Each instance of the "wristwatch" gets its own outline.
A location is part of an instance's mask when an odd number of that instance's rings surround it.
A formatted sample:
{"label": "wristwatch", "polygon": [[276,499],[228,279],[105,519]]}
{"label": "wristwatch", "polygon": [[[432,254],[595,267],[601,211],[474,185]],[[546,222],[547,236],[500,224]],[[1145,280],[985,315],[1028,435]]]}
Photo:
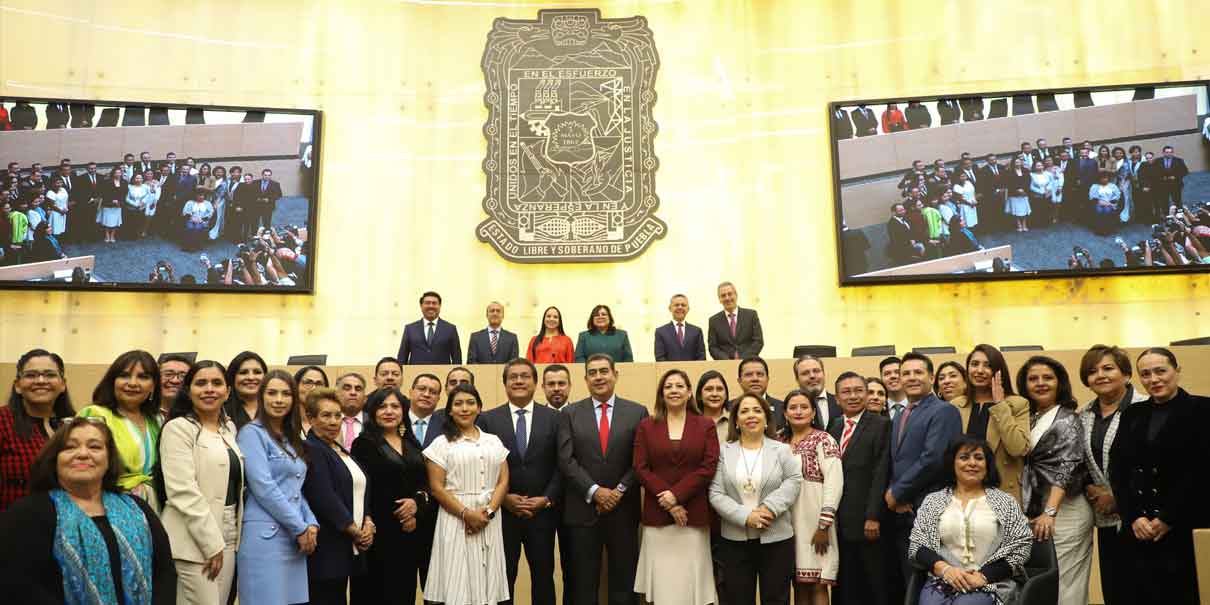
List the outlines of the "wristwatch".
{"label": "wristwatch", "polygon": [[1043,512],[1047,515],[1053,518],[1057,517],[1058,511],[1055,507],[1046,507]]}
{"label": "wristwatch", "polygon": [[487,517],[489,520],[494,518],[496,514],[496,510],[493,509],[489,507],[485,510],[487,510]]}

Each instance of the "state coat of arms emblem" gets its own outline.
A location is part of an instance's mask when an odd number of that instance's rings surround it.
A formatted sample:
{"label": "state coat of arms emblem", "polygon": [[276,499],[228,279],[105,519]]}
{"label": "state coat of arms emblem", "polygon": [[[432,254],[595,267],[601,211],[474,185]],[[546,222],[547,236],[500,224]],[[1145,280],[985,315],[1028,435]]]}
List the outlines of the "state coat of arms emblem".
{"label": "state coat of arms emblem", "polygon": [[477,238],[492,245],[504,258],[519,262],[608,262],[633,258],[666,233],[668,227],[654,215],[660,204],[654,187],[658,160],[654,153],[654,138],[658,129],[651,110],[656,100],[654,85],[659,63],[653,36],[644,18],[602,19],[597,9],[540,10],[536,20],[497,19],[489,35],[482,63],[486,86],[485,103],[490,113],[483,129],[488,151],[483,164],[488,189],[482,205],[489,218],[477,227]]}

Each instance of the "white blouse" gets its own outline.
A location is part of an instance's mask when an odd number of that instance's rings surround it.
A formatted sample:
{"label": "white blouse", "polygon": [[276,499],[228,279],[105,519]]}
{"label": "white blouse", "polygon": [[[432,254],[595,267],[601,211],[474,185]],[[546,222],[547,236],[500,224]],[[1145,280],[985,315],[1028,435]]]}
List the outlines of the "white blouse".
{"label": "white blouse", "polygon": [[[756,451],[745,449],[741,445],[740,450],[742,454],[740,463],[735,465],[735,472],[733,478],[734,485],[741,496],[741,501],[744,506],[754,509],[760,504],[760,489],[762,477],[763,455],[763,446]],[[760,531],[745,526],[748,538],[755,539],[760,537]]]}
{"label": "white blouse", "polygon": [[1040,416],[1035,422],[1031,429],[1030,438],[1030,444],[1031,448],[1035,446],[1044,434],[1049,430],[1055,419],[1059,406],[1055,405],[1049,410]]}
{"label": "white blouse", "polygon": [[939,522],[939,535],[941,546],[955,555],[964,570],[978,570],[992,545],[996,540],[999,529],[999,523],[995,513],[988,504],[984,495],[967,502],[964,507],[957,497],[952,497]]}
{"label": "white blouse", "polygon": [[[353,486],[353,516],[354,522],[360,528],[364,522],[365,511],[364,510],[364,501],[367,485],[367,478],[355,461],[347,454],[342,451],[337,450],[338,455],[347,468],[352,478]],[[355,555],[359,552],[355,544],[353,550]]]}

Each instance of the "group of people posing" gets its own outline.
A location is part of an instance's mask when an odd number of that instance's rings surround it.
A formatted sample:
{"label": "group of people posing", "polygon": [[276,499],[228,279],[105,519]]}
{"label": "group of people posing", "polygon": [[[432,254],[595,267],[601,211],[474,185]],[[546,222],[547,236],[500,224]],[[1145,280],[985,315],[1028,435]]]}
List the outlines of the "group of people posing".
{"label": "group of people posing", "polygon": [[602,563],[607,566],[609,603],[723,604],[762,603],[900,603],[909,584],[925,605],[1013,603],[1035,550],[1053,548],[1057,556],[1060,605],[1086,605],[1095,529],[1105,603],[1197,602],[1191,529],[1207,526],[1195,506],[1203,500],[1205,443],[1196,433],[1208,402],[1180,388],[1181,367],[1169,349],[1150,348],[1133,360],[1117,347],[1095,345],[1082,358],[1077,376],[1097,397],[1078,407],[1065,366],[1046,356],[1030,357],[1014,375],[995,346],[977,345],[964,359],[939,365],[917,352],[883,359],[876,378],[846,372],[829,382],[823,360],[805,355],[792,364],[797,387],[779,399],[768,393],[769,367],[759,356],[740,359],[734,384],[714,369],[695,378],[674,367],[661,375],[649,406],[616,395],[619,368],[608,354],[592,353],[582,367],[589,397],[570,403],[572,369],[515,358],[498,365],[508,401],[486,410],[469,368],[416,375],[404,394],[403,365],[394,356],[380,359],[370,380],[351,372],[330,380],[321,367],[271,371],[257,354],[243,351],[228,364],[130,350],[113,361],[86,406],[76,410],[67,391],[64,361],[54,353],[36,349],[20,357],[8,406],[0,410],[0,588],[27,603],[227,603],[235,593],[242,603],[414,603],[417,582],[426,601],[453,604],[511,603],[522,550],[531,569],[529,603],[555,604],[555,543],[561,556],[563,603],[598,603]]}
{"label": "group of people posing", "polygon": [[1182,186],[1189,169],[1170,144],[1163,147],[1161,158],[1135,144],[1127,148],[1101,145],[1095,150],[1091,140],[1077,146],[1066,136],[1058,147],[1049,147],[1045,139],[1021,143],[1020,151],[1009,156],[1009,164],[1001,164],[996,154],[988,154],[979,167],[969,153],[964,153],[952,169],[940,158],[931,165],[917,159],[898,183],[901,199],[893,203],[887,226],[889,242],[888,254],[899,263],[964,253],[980,249],[976,235],[982,229],[1012,226],[1019,232],[1064,221],[1079,222],[1106,236],[1127,222],[1155,222],[1170,214],[1171,207],[1182,208]]}
{"label": "group of people posing", "polygon": [[61,258],[63,241],[91,241],[101,236],[106,243],[116,243],[119,238],[131,240],[157,235],[193,250],[222,236],[240,243],[254,235],[259,227],[270,228],[277,200],[282,197],[282,190],[269,168],[263,169],[258,179],[238,166],[225,167],[196,162],[192,157],[179,161],[171,151],[162,161],[153,161],[148,152],[141,153],[138,161],[129,153],[105,174],[99,174],[97,162],[87,162],[84,172],[77,173],[70,159],[63,159],[54,171],[45,174],[40,162],[23,171],[17,162],[10,162],[0,176],[0,233],[4,234],[5,264],[16,264]]}

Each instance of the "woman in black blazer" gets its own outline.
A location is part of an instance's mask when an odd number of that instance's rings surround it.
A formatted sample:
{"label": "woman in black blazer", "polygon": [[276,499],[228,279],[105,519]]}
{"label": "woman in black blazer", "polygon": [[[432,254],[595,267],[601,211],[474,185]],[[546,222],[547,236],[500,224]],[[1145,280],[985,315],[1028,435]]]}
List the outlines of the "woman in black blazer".
{"label": "woman in black blazer", "polygon": [[1205,508],[1207,446],[1204,431],[1210,410],[1210,399],[1189,394],[1179,386],[1181,368],[1172,352],[1164,347],[1144,350],[1136,362],[1140,381],[1150,396],[1146,401],[1133,404],[1123,412],[1111,453],[1110,481],[1120,517],[1121,565],[1117,572],[1135,581],[1122,582],[1121,603],[1196,603],[1198,596],[1191,530],[1210,526],[1210,515]]}
{"label": "woman in black blazer", "polygon": [[422,521],[433,519],[436,513],[435,503],[428,492],[428,481],[424,458],[418,443],[411,434],[410,422],[402,422],[407,413],[405,396],[395,387],[384,387],[370,395],[364,410],[368,419],[361,434],[352,444],[352,456],[366,473],[373,488],[369,505],[369,514],[379,529],[373,547],[368,553],[368,572],[365,577],[353,579],[352,593],[354,602],[394,605],[412,605],[415,601],[416,578],[421,564],[427,562],[420,560],[428,545],[422,529],[425,525]]}
{"label": "woman in black blazer", "polygon": [[314,605],[347,605],[346,594],[349,578],[365,574],[365,559],[362,555],[373,543],[375,527],[370,517],[370,495],[367,477],[356,462],[339,444],[341,423],[343,416],[336,392],[329,388],[316,388],[308,396],[306,405],[312,426],[305,443],[309,467],[302,491],[320,524],[316,548],[308,560],[309,604]]}

